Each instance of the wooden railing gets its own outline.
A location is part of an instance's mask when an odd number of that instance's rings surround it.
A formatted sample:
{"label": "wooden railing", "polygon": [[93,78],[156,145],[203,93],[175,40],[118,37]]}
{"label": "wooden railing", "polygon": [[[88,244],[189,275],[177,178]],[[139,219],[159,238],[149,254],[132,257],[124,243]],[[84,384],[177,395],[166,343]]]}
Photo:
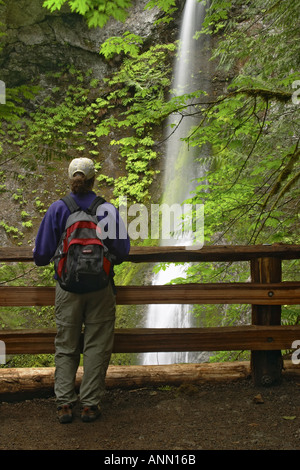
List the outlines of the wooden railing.
{"label": "wooden railing", "polygon": [[[204,351],[218,351],[247,350],[251,351],[251,371],[254,383],[267,385],[280,382],[282,366],[281,350],[290,350],[294,341],[300,340],[300,325],[281,325],[281,306],[298,304],[300,300],[300,282],[282,282],[281,277],[282,260],[300,259],[300,245],[280,245],[238,246],[211,246],[196,250],[183,247],[133,247],[126,261],[137,263],[225,261],[229,262],[250,261],[251,282],[241,283],[215,283],[156,286],[117,286],[117,305],[158,304],[250,304],[252,308],[252,324],[242,326],[206,328],[168,329],[117,329],[115,333],[114,352]],[[6,354],[37,354],[54,352],[55,329],[27,330],[4,330],[0,331],[0,339],[6,344]],[[0,306],[39,306],[54,305],[55,288],[35,286],[25,287],[14,287],[3,284],[0,287]],[[0,262],[32,262],[32,253],[30,249],[0,248]]]}

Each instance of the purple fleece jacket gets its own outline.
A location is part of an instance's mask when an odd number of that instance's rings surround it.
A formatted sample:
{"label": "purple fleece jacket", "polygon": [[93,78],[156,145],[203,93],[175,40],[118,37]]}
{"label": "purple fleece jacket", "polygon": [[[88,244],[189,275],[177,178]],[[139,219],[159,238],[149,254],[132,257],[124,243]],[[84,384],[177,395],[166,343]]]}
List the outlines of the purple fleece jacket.
{"label": "purple fleece jacket", "polygon": [[[66,205],[61,199],[51,204],[42,221],[37,234],[33,256],[36,265],[41,266],[48,265],[54,255],[67,221],[70,212]],[[123,238],[111,239],[107,238],[103,241],[109,250],[116,258],[115,264],[120,264],[128,254],[130,249],[130,241],[124,224],[120,216],[118,211],[112,204],[105,202],[101,207],[101,213],[103,216],[98,217],[99,221],[105,217],[109,217],[109,220],[116,224],[116,234],[122,233]],[[71,194],[78,206],[85,210],[91,205],[96,196],[95,192],[92,191],[82,196]]]}

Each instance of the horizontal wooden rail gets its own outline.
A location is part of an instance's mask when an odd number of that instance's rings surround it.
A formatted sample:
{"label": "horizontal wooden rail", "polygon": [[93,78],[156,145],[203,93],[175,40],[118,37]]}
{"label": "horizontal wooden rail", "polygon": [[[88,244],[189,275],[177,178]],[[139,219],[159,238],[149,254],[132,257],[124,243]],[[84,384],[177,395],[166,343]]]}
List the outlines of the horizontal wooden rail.
{"label": "horizontal wooden rail", "polygon": [[[300,339],[300,326],[258,326],[251,325],[247,326],[205,328],[147,329],[136,328],[132,329],[115,329],[114,352],[122,353],[143,352],[200,351],[247,350],[272,350],[291,349],[293,341]],[[43,329],[41,330],[1,330],[0,335],[0,340],[4,341],[6,346],[6,354],[31,354],[54,353],[54,347],[55,329]]]}
{"label": "horizontal wooden rail", "polygon": [[[178,246],[179,247],[170,246],[140,247],[132,246],[126,260],[132,262],[138,263],[143,262],[189,262],[212,261],[248,261],[260,257],[273,257],[283,259],[300,259],[300,245],[287,245],[275,244],[273,245],[252,245],[240,246],[226,245],[204,246],[200,249],[192,249],[192,247]],[[33,262],[32,248],[22,248],[0,247],[0,261],[7,262]]]}
{"label": "horizontal wooden rail", "polygon": [[[122,305],[157,304],[247,304],[252,306],[252,325],[231,327],[171,329],[132,329],[116,330],[113,351],[130,353],[149,352],[202,351],[216,351],[247,350],[251,351],[251,368],[254,381],[257,385],[277,383],[280,379],[282,366],[281,351],[292,349],[293,342],[300,339],[300,326],[281,325],[281,306],[300,304],[300,282],[282,282],[282,260],[300,259],[300,245],[276,245],[237,246],[205,246],[200,249],[194,249],[190,247],[132,247],[126,261],[137,263],[182,262],[223,262],[250,261],[251,283],[220,283],[135,286],[117,286],[117,304]],[[31,354],[54,353],[55,330],[44,329],[39,331],[29,330],[0,331],[0,340],[4,341],[7,354]],[[13,287],[3,283],[0,287],[0,306],[40,306],[55,305],[55,287],[32,286],[28,287]],[[0,262],[33,262],[32,250],[28,248],[0,248]]]}
{"label": "horizontal wooden rail", "polygon": [[[118,305],[161,304],[248,304],[271,305],[290,305],[300,303],[300,283],[287,282],[267,284],[243,283],[190,284],[155,286],[118,286],[116,299]],[[55,298],[55,287],[12,287],[2,286],[0,289],[0,306],[40,306],[53,305]]]}

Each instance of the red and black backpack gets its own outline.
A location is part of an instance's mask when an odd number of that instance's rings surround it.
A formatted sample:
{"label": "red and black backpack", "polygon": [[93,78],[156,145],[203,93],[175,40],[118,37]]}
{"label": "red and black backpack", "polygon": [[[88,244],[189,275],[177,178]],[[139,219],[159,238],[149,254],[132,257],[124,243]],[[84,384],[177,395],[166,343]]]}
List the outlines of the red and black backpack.
{"label": "red and black backpack", "polygon": [[61,287],[65,290],[76,293],[86,293],[101,289],[107,286],[109,282],[112,264],[110,258],[107,247],[103,243],[101,239],[101,231],[96,214],[98,206],[106,201],[98,195],[87,210],[81,209],[76,203],[72,196],[68,195],[62,199],[69,209],[71,213],[67,220],[65,228],[53,258],[56,277]]}

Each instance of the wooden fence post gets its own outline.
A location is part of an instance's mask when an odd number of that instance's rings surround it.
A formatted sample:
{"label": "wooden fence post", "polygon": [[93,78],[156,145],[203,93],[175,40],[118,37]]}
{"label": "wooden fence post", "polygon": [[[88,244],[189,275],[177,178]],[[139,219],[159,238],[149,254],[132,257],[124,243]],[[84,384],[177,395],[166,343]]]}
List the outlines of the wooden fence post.
{"label": "wooden fence post", "polygon": [[[251,369],[253,381],[256,386],[268,386],[281,382],[281,375],[283,364],[281,351],[251,351]],[[259,283],[270,283],[281,282],[281,259],[277,258],[265,257],[251,260],[251,274],[252,282]],[[281,305],[272,306],[266,305],[252,305],[252,325],[281,325]],[[272,297],[272,291],[270,291],[268,296]]]}

